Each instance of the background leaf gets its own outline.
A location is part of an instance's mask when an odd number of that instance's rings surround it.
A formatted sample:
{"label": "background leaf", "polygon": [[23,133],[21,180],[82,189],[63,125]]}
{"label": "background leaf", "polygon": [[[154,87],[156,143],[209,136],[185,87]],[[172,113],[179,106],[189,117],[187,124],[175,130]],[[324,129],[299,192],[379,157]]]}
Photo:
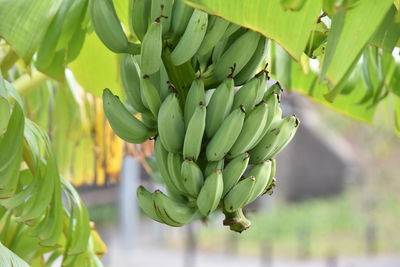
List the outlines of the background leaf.
{"label": "background leaf", "polygon": [[47,27],[58,8],[62,0],[2,0],[0,3],[0,34],[13,48],[19,56],[23,58],[27,62],[29,62],[37,48]]}
{"label": "background leaf", "polygon": [[108,88],[112,90],[114,94],[121,95],[122,93],[119,75],[119,70],[118,55],[108,50],[98,38],[96,34],[93,32],[86,36],[86,40],[79,56],[71,63],[69,67],[72,71],[77,81],[83,86],[86,91],[91,93],[96,96],[101,96],[103,89]]}
{"label": "background leaf", "polygon": [[314,25],[321,11],[321,1],[306,1],[301,9],[297,11],[284,10],[279,0],[271,0],[267,1],[263,0],[244,1],[240,0],[184,0],[182,1],[194,7],[202,9],[211,14],[215,14],[235,23],[252,29],[275,41],[280,45],[294,58],[298,61],[306,46],[310,33],[314,29]]}
{"label": "background leaf", "polygon": [[[338,84],[349,72],[356,62],[361,54],[364,48],[379,26],[390,7],[393,0],[384,0],[380,1],[358,1],[354,8],[349,9],[344,13],[340,12],[332,17],[332,27],[337,24],[338,28],[328,34],[328,41],[326,49],[326,53],[322,67],[321,76],[324,76],[334,85]],[[341,23],[336,23],[338,19]]]}

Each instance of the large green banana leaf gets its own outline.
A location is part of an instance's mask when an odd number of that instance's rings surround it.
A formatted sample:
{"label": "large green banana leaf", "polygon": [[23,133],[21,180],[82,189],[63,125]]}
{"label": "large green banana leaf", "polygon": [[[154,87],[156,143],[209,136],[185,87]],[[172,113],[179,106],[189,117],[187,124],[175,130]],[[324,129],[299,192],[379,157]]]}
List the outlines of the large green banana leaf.
{"label": "large green banana leaf", "polygon": [[20,57],[22,57],[25,61],[29,61],[37,49],[47,28],[47,26],[56,12],[62,0],[0,0],[0,37],[3,37],[10,44]]}
{"label": "large green banana leaf", "polygon": [[25,267],[29,267],[29,265],[24,261],[16,255],[6,247],[0,242],[0,261],[3,266]]}
{"label": "large green banana leaf", "polygon": [[[187,4],[213,14],[220,16],[230,21],[257,31],[274,41],[278,46],[270,50],[269,60],[273,61],[270,67],[273,77],[281,82],[287,90],[294,90],[309,96],[315,100],[348,116],[366,122],[372,122],[377,103],[389,93],[397,94],[400,89],[400,83],[397,77],[397,64],[390,54],[395,46],[399,44],[400,31],[399,10],[399,1],[387,0],[378,1],[368,0],[351,0],[347,1],[325,0],[306,1],[296,0],[254,0],[250,1],[230,0],[181,0]],[[313,63],[319,67],[317,71],[312,72],[304,65],[308,65],[308,59],[303,52],[310,47],[309,41],[313,40],[315,31],[321,26],[316,24],[322,19],[328,27],[326,31],[327,39],[326,44],[323,39]],[[381,48],[386,51],[384,60],[380,51],[377,56],[378,63],[365,67],[372,78],[364,76],[355,80],[353,76],[363,53],[366,54],[371,44]],[[355,89],[350,93],[340,93],[350,82]],[[369,79],[378,80],[382,83],[367,83]]]}

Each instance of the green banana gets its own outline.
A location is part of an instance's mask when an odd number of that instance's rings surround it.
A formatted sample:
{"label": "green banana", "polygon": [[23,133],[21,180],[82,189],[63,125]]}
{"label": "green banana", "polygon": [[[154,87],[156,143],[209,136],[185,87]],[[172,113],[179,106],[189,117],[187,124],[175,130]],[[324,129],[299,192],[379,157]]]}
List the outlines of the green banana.
{"label": "green banana", "polygon": [[139,52],[140,46],[129,42],[124,32],[117,14],[112,0],[89,0],[89,10],[93,26],[96,33],[100,39],[104,44],[107,48],[116,53],[127,53],[136,54]]}
{"label": "green banana", "polygon": [[283,150],[292,139],[294,136],[299,126],[300,122],[298,118],[294,115],[291,115],[288,120],[284,119],[284,125],[283,125],[279,134],[277,142],[274,147],[274,148],[270,157],[273,157]]}
{"label": "green banana", "polygon": [[204,176],[208,177],[212,173],[217,170],[221,170],[221,172],[224,168],[224,159],[222,159],[218,161],[214,161],[208,162],[204,171]]}
{"label": "green banana", "polygon": [[202,79],[195,79],[192,83],[187,95],[185,104],[184,113],[185,125],[188,126],[189,122],[198,106],[201,104],[205,104],[205,96],[204,83]]}
{"label": "green banana", "polygon": [[241,26],[233,23],[230,23],[225,32],[222,38],[223,39],[230,37],[230,36],[240,29],[241,29]]}
{"label": "green banana", "polygon": [[137,144],[142,143],[148,139],[154,136],[156,132],[148,128],[139,120],[132,116],[126,108],[121,102],[118,97],[114,95],[108,88],[103,91],[103,101],[104,111],[113,130],[119,137],[128,142]]}
{"label": "green banana", "polygon": [[185,4],[180,0],[175,0],[174,3],[172,19],[172,29],[175,35],[177,36],[181,36],[184,32],[193,13],[194,9],[191,7]]}
{"label": "green banana", "polygon": [[249,150],[255,146],[257,141],[261,135],[267,121],[268,115],[268,108],[265,102],[261,102],[258,106],[251,111],[245,120],[242,129],[235,143],[230,150],[228,154],[230,158],[236,157],[236,156]]}
{"label": "green banana", "polygon": [[154,198],[155,207],[157,215],[167,224],[171,226],[181,226],[190,222],[194,217],[197,211],[194,209],[175,201],[171,199],[159,190],[157,190],[152,194],[154,194],[153,198]]}
{"label": "green banana", "polygon": [[217,208],[221,199],[224,185],[223,182],[222,174],[221,170],[216,170],[207,177],[201,189],[196,203],[199,210],[204,216],[207,216]]}
{"label": "green banana", "polygon": [[[234,95],[234,82],[232,78],[228,77],[218,86],[213,94],[207,107],[206,126],[206,134],[210,139],[216,133],[221,124],[230,112],[232,108],[233,101]],[[208,159],[212,162],[213,160]]]}
{"label": "green banana", "polygon": [[299,125],[298,119],[294,115],[285,118],[285,119],[273,123],[270,129],[267,133],[253,149],[249,151],[250,155],[250,161],[252,164],[256,164],[268,159],[270,159],[284,148],[287,144],[293,137]]}
{"label": "green banana", "polygon": [[265,93],[264,98],[265,101],[268,101],[268,97],[269,98],[275,93],[278,97],[279,103],[280,101],[281,94],[283,90],[279,82],[277,82],[270,87],[269,87]]}
{"label": "green banana", "polygon": [[246,152],[242,154],[231,160],[223,170],[223,181],[224,185],[223,196],[224,196],[231,190],[233,186],[235,186],[245,171],[248,165],[249,161],[249,153]]}
{"label": "green banana", "polygon": [[247,112],[250,112],[253,108],[258,102],[257,101],[256,103],[259,90],[259,86],[258,88],[259,83],[258,78],[254,77],[239,89],[235,95],[232,107],[232,109],[236,109],[242,105]]}
{"label": "green banana", "polygon": [[[154,153],[158,169],[163,179],[163,180],[168,192],[173,199],[177,201],[183,201],[185,200],[183,196],[182,186],[179,186],[175,179],[169,171],[168,160],[169,153],[166,150],[163,146],[161,142],[160,138],[157,138],[154,145]],[[180,169],[180,164],[179,167]]]}
{"label": "green banana", "polygon": [[183,185],[183,181],[181,173],[181,168],[183,161],[182,157],[180,154],[176,153],[168,153],[167,163],[169,175],[170,176],[172,181],[175,186],[180,192],[185,194],[187,193],[184,186]]}
{"label": "green banana", "polygon": [[221,81],[231,73],[231,68],[234,67],[233,76],[237,75],[249,61],[251,57],[254,53],[259,41],[260,35],[257,33],[249,30],[241,36],[225,51],[221,57],[216,63],[214,74],[216,79]]}
{"label": "green banana", "polygon": [[147,75],[144,75],[141,80],[141,97],[144,105],[147,106],[155,118],[157,118],[158,114],[161,104],[161,98],[157,89]]}
{"label": "green banana", "polygon": [[[228,39],[227,38],[219,41],[214,48],[212,54],[212,61],[215,68],[215,65],[219,60],[224,52],[228,43]],[[215,71],[211,72],[214,73],[214,72]]]}
{"label": "green banana", "polygon": [[272,178],[270,177],[272,168],[272,161],[268,160],[256,165],[249,171],[247,175],[255,177],[255,183],[252,194],[246,202],[246,204],[253,202],[256,198],[262,194]]}
{"label": "green banana", "polygon": [[264,37],[260,37],[260,39],[253,55],[250,59],[249,61],[243,68],[235,77],[235,85],[240,85],[244,84],[255,74],[257,70],[265,59],[267,55],[267,51],[266,46],[267,48],[268,39]]}
{"label": "green banana", "polygon": [[206,33],[201,45],[198,50],[198,55],[204,55],[206,54],[213,49],[222,38],[227,29],[230,24],[229,22],[221,18],[217,17],[212,17],[216,19],[212,25],[209,24],[209,28]]}
{"label": "green banana", "polygon": [[252,176],[248,176],[238,182],[227,194],[224,198],[224,209],[229,212],[232,212],[244,206],[249,198],[252,194],[255,183],[255,178]]}
{"label": "green banana", "polygon": [[208,161],[217,161],[223,159],[230,150],[234,145],[242,130],[244,124],[245,116],[244,108],[240,107],[231,112],[224,120],[219,128],[210,141],[207,145],[206,150],[206,156]]}
{"label": "green banana", "polygon": [[161,106],[159,111],[158,118],[158,127],[159,135],[161,139],[163,146],[170,152],[180,153],[183,145],[185,130],[184,120],[177,96],[172,92],[164,101]]}
{"label": "green banana", "polygon": [[174,49],[171,54],[171,60],[174,65],[180,65],[190,60],[195,54],[199,48],[202,42],[205,35],[207,29],[208,19],[208,14],[200,10],[196,9],[193,13],[183,34],[178,43]]}
{"label": "green banana", "polygon": [[156,129],[157,127],[157,121],[155,117],[149,112],[150,113],[142,113],[140,114],[141,118],[141,122],[147,127],[151,129]]}
{"label": "green banana", "polygon": [[201,170],[197,164],[192,160],[186,160],[182,163],[181,170],[181,175],[183,180],[183,184],[186,190],[187,193],[193,197],[196,197],[199,193],[204,181],[204,178]]}
{"label": "green banana", "polygon": [[138,39],[142,41],[147,31],[149,21],[150,11],[150,4],[151,4],[149,0],[134,0],[130,1],[129,13],[129,17],[130,27],[133,31]]}
{"label": "green banana", "polygon": [[276,160],[274,159],[272,159],[271,162],[271,170],[270,174],[269,181],[262,194],[271,193],[272,193],[272,190],[275,185],[276,164]]}
{"label": "green banana", "polygon": [[162,26],[162,34],[164,35],[169,32],[171,23],[172,7],[173,9],[174,0],[151,0],[151,18],[150,16],[151,21],[156,20],[157,18],[162,16],[164,18],[161,22]]}
{"label": "green banana", "polygon": [[268,116],[267,121],[262,133],[259,138],[256,142],[257,145],[266,134],[274,123],[281,120],[282,116],[282,109],[280,108],[278,95],[274,93],[269,97],[265,99],[267,99],[266,101],[268,109]]}
{"label": "green banana", "polygon": [[149,217],[154,220],[163,223],[162,219],[157,215],[152,194],[142,186],[139,186],[136,191],[138,203],[143,212]]}
{"label": "green banana", "polygon": [[203,137],[205,128],[206,118],[206,108],[204,104],[200,104],[193,114],[192,118],[191,118],[186,131],[183,147],[183,155],[185,159],[193,159],[195,162],[200,154]]}
{"label": "green banana", "polygon": [[162,45],[163,47],[162,40],[162,25],[160,22],[161,17],[158,17],[155,21],[150,24],[146,33],[143,39],[141,47],[141,69],[144,74],[150,75],[159,71],[161,63]]}
{"label": "green banana", "polygon": [[159,79],[159,93],[162,100],[163,102],[167,96],[168,96],[170,92],[169,85],[169,77],[166,69],[162,61],[161,60],[161,64],[159,74],[160,78]]}
{"label": "green banana", "polygon": [[131,55],[123,54],[121,58],[120,69],[121,78],[123,86],[124,91],[127,98],[128,103],[135,109],[135,111],[143,113],[148,111],[144,105],[142,101],[141,96],[140,72],[139,67],[136,62],[134,57]]}

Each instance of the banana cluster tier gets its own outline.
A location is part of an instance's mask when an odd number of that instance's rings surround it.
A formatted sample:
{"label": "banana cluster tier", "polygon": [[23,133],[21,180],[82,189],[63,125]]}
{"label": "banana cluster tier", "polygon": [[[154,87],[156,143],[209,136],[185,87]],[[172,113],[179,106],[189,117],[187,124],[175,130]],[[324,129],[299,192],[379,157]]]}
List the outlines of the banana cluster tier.
{"label": "banana cluster tier", "polygon": [[91,1],[91,14],[95,31],[110,50],[121,54],[120,74],[126,97],[124,103],[108,89],[104,90],[103,101],[105,113],[115,133],[127,142],[139,144],[150,138],[155,138],[155,159],[166,190],[150,192],[141,186],[137,190],[138,202],[144,213],[158,222],[177,227],[207,216],[218,209],[225,214],[224,224],[234,231],[241,232],[250,226],[250,221],[243,215],[243,207],[254,201],[261,195],[272,192],[275,180],[275,157],[293,137],[299,125],[299,120],[293,115],[283,119],[280,104],[281,89],[278,83],[267,89],[268,73],[265,68],[267,39],[257,33],[188,6],[177,0],[133,0],[130,9],[130,23],[138,42],[131,42],[124,33],[111,1],[107,0]]}

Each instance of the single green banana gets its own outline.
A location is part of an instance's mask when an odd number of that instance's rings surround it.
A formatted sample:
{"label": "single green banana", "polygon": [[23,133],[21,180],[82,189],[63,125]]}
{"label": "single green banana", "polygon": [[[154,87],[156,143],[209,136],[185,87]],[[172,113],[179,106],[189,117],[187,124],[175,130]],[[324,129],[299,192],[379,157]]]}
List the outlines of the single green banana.
{"label": "single green banana", "polygon": [[283,119],[272,124],[271,128],[267,133],[261,140],[250,152],[250,161],[252,164],[256,164],[268,159],[270,159],[284,148],[287,143],[292,139],[299,125],[298,119],[294,116],[290,116]]}
{"label": "single green banana", "polygon": [[262,133],[259,138],[256,142],[258,144],[261,140],[267,133],[272,126],[272,124],[282,119],[282,109],[280,108],[278,96],[277,94],[273,93],[270,98],[269,96],[266,101],[268,109],[268,116],[267,121]]}
{"label": "single green banana", "polygon": [[160,75],[159,82],[159,93],[162,100],[163,102],[168,95],[169,95],[170,91],[169,86],[170,88],[169,82],[170,80],[166,69],[162,61],[161,60],[161,64],[159,72],[159,77]]}
{"label": "single green banana", "polygon": [[270,196],[273,192],[273,188],[275,187],[276,180],[275,178],[276,170],[276,163],[275,159],[272,159],[271,167],[271,171],[270,175],[269,182],[265,188],[262,194],[270,194]]}
{"label": "single green banana", "polygon": [[229,37],[237,31],[242,28],[241,26],[233,23],[230,23],[225,32],[222,38],[223,39],[227,38]]}
{"label": "single green banana", "polygon": [[169,176],[170,176],[172,181],[175,186],[181,193],[186,194],[188,194],[187,193],[184,186],[183,185],[183,179],[181,173],[181,168],[183,161],[183,159],[181,155],[177,153],[168,153],[168,160],[167,158]]}
{"label": "single green banana", "polygon": [[[214,48],[212,54],[212,61],[214,65],[214,69],[215,67],[215,65],[219,60],[223,54],[225,50],[228,43],[228,38],[227,38],[219,41]],[[213,70],[212,75],[214,72]]]}
{"label": "single green banana", "polygon": [[121,102],[118,97],[114,95],[108,88],[103,91],[103,103],[104,111],[109,122],[114,132],[122,139],[128,142],[137,144],[142,143],[148,139],[156,134],[156,131],[148,128],[139,120],[134,117],[126,108]]}
{"label": "single green banana", "polygon": [[243,68],[235,77],[235,84],[236,86],[244,84],[254,75],[260,66],[266,58],[267,54],[267,47],[268,39],[264,37],[260,37],[259,43],[258,44],[253,55],[250,59],[249,61]]}
{"label": "single green banana", "polygon": [[[174,177],[170,174],[169,170],[168,161],[168,156],[169,154],[163,146],[161,142],[160,138],[157,138],[154,145],[154,153],[158,169],[163,179],[163,180],[168,192],[173,199],[177,201],[181,201],[185,199],[182,197],[183,193],[181,189],[183,187],[180,187],[176,185]],[[179,167],[180,169],[180,164]]]}
{"label": "single green banana", "polygon": [[152,194],[142,186],[139,186],[136,191],[138,203],[143,212],[150,218],[156,221],[163,223],[162,219],[157,215],[155,208],[154,200]]}
{"label": "single green banana", "polygon": [[293,138],[300,124],[300,122],[298,118],[294,115],[293,115],[288,118],[290,119],[284,119],[284,124],[281,129],[277,142],[275,145],[271,155],[268,157],[272,158],[273,157],[282,151]]}
{"label": "single green banana", "polygon": [[159,216],[165,223],[175,227],[184,225],[190,222],[194,217],[197,211],[197,210],[189,207],[173,200],[167,196],[159,190],[154,191],[154,198],[156,211]]}
{"label": "single green banana", "polygon": [[155,117],[149,112],[148,113],[146,112],[147,113],[142,113],[140,114],[141,118],[141,120],[145,126],[151,129],[156,129],[157,127],[157,121]]}
{"label": "single green banana", "polygon": [[183,147],[183,155],[185,159],[191,159],[196,161],[200,154],[203,137],[205,129],[206,119],[206,108],[204,104],[200,104],[193,114],[193,115],[188,124],[185,136]]}
{"label": "single green banana", "polygon": [[205,35],[207,29],[208,19],[208,14],[200,10],[196,9],[193,13],[183,34],[178,43],[174,49],[171,54],[171,60],[174,65],[180,65],[186,62],[192,58],[195,54],[199,48],[202,42]]}
{"label": "single green banana", "polygon": [[177,96],[172,92],[164,101],[161,106],[159,111],[158,118],[158,127],[159,135],[161,139],[163,146],[170,152],[180,153],[183,145],[185,130],[184,120]]}
{"label": "single green banana", "polygon": [[244,206],[249,198],[252,194],[255,183],[255,178],[252,176],[248,176],[238,182],[227,194],[224,198],[224,209],[229,212],[232,212]]}
{"label": "single green banana", "polygon": [[160,22],[161,17],[159,17],[149,25],[148,30],[145,35],[141,47],[141,69],[144,74],[150,75],[159,71],[161,63],[162,45],[162,25]]}
{"label": "single green banana", "polygon": [[274,83],[272,86],[268,88],[264,95],[264,98],[262,98],[266,101],[268,101],[268,98],[272,97],[273,94],[276,94],[278,97],[279,103],[280,101],[281,94],[283,90],[279,82]]}
{"label": "single green banana", "polygon": [[199,210],[204,216],[207,216],[215,210],[218,206],[222,196],[224,183],[223,185],[223,181],[222,174],[221,170],[216,170],[208,176],[205,180],[204,184],[201,189],[196,203]]}
{"label": "single green banana", "polygon": [[198,106],[201,104],[205,104],[205,96],[204,83],[202,79],[195,79],[192,83],[187,95],[185,105],[184,113],[185,125],[188,126],[189,122]]}
{"label": "single green banana", "polygon": [[246,205],[252,202],[259,196],[263,193],[267,185],[269,184],[271,177],[270,178],[272,167],[272,161],[268,160],[256,165],[249,171],[247,175],[255,177],[255,183],[252,194],[246,202]]}
{"label": "single green banana", "polygon": [[146,33],[148,28],[150,12],[150,8],[151,2],[148,0],[133,0],[131,1],[130,2],[129,13],[129,17],[130,27],[133,31],[137,38],[141,41],[142,41]]}
{"label": "single green banana", "polygon": [[235,143],[230,150],[228,154],[230,158],[236,157],[236,156],[249,150],[255,146],[257,141],[261,135],[265,126],[268,116],[268,108],[265,102],[262,102],[255,108],[251,111],[245,120],[241,131]]}
{"label": "single green banana", "polygon": [[221,170],[221,172],[224,168],[224,159],[222,159],[218,161],[214,161],[208,162],[204,171],[204,176],[208,177],[210,175],[215,171],[217,170]]}
{"label": "single green banana", "polygon": [[206,156],[208,161],[217,161],[223,159],[230,150],[234,145],[242,130],[244,124],[245,118],[245,114],[244,110],[241,106],[230,113],[224,120],[221,125],[216,132],[207,145],[206,150]]}
{"label": "single green banana", "polygon": [[148,107],[155,118],[157,118],[158,114],[161,104],[161,98],[157,89],[147,75],[144,75],[141,80],[141,97],[144,104],[144,105]]}
{"label": "single green banana", "polygon": [[183,179],[183,184],[186,190],[192,197],[196,197],[199,193],[204,181],[203,173],[202,172],[198,165],[192,160],[186,160],[182,163],[181,170],[181,175]]}
{"label": "single green banana", "polygon": [[128,103],[135,109],[135,111],[143,113],[149,111],[144,105],[142,101],[141,97],[140,71],[139,67],[136,62],[133,56],[126,54],[121,55],[120,69],[120,73],[124,91],[127,98]]}
{"label": "single green banana", "polygon": [[116,53],[127,53],[136,54],[140,51],[140,46],[129,42],[124,32],[117,14],[112,0],[89,0],[89,10],[93,26],[96,33],[100,39],[104,44],[107,48]]}
{"label": "single green banana", "polygon": [[174,0],[151,0],[151,16],[150,18],[152,22],[154,20],[161,16],[164,18],[161,22],[162,24],[162,34],[164,35],[169,32],[172,19],[171,17],[172,15],[172,10],[174,2]]}
{"label": "single green banana", "polygon": [[185,4],[180,0],[175,0],[174,3],[172,19],[172,30],[175,36],[181,36],[184,32],[186,28],[193,13],[194,9],[191,7]]}
{"label": "single green banana", "polygon": [[232,188],[232,187],[236,185],[248,166],[249,160],[249,154],[246,152],[242,154],[231,160],[223,170],[223,179],[224,185],[223,196],[225,196]]}
{"label": "single green banana", "polygon": [[250,112],[257,103],[258,105],[257,98],[259,90],[258,86],[259,84],[258,78],[254,77],[240,88],[236,93],[234,97],[233,106],[232,104],[232,109],[235,109],[243,105],[244,109],[248,112]]}
{"label": "single green banana", "polygon": [[231,68],[234,67],[234,70],[232,74],[233,77],[238,74],[249,61],[251,57],[254,53],[259,41],[260,35],[257,33],[250,30],[241,36],[225,51],[221,57],[216,63],[214,74],[217,80],[221,80],[221,81],[231,73]]}
{"label": "single green banana", "polygon": [[221,18],[217,17],[215,17],[215,21],[213,22],[211,26],[209,23],[209,27],[198,51],[198,55],[204,55],[211,51],[217,44],[222,38],[227,29],[230,24],[229,22]]}
{"label": "single green banana", "polygon": [[[228,77],[218,86],[213,94],[207,107],[206,126],[206,133],[207,137],[212,138],[216,132],[230,112],[232,108],[233,101],[234,95],[234,82],[232,78]],[[212,162],[213,160],[208,159]]]}

